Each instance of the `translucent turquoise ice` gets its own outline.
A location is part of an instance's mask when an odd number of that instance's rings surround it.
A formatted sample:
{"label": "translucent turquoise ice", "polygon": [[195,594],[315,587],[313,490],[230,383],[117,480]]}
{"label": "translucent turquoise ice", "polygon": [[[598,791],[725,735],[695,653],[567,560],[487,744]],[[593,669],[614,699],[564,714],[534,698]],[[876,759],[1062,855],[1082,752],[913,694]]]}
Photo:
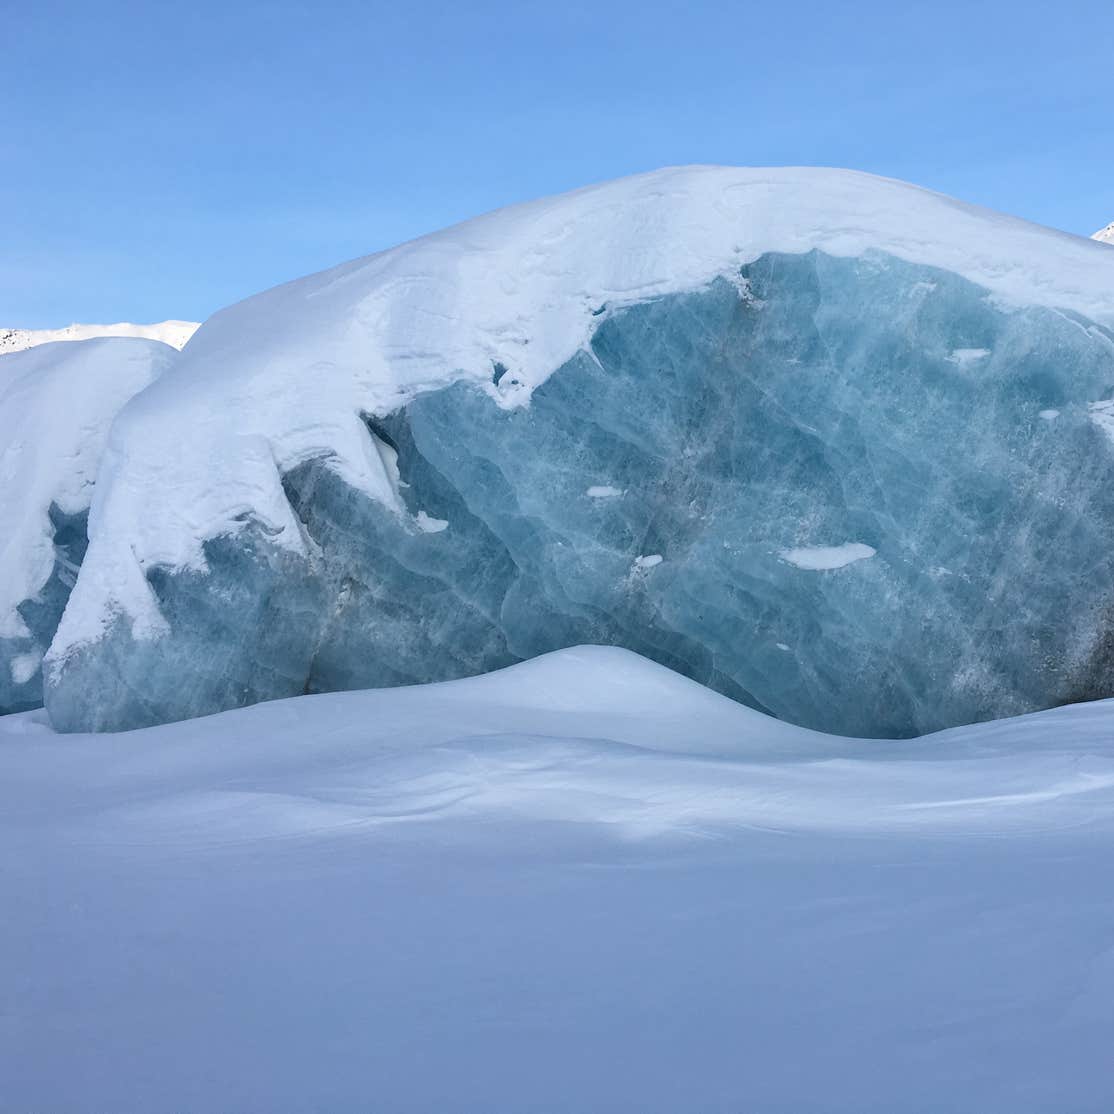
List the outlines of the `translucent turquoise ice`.
{"label": "translucent turquoise ice", "polygon": [[295,693],[451,679],[576,643],[621,644],[778,717],[823,730],[868,736],[902,736],[1114,692],[1114,444],[1091,404],[1114,398],[1114,337],[1070,312],[1005,307],[959,276],[877,255],[842,260],[816,253],[765,256],[743,270],[740,280],[612,312],[604,305],[591,347],[554,372],[524,408],[501,409],[487,392],[465,382],[428,393],[368,427],[397,450],[406,518],[348,488],[321,460],[286,475],[286,490],[312,541],[309,559],[282,552],[256,527],[208,543],[209,575],[162,570],[150,578],[172,632],[159,640],[135,643],[119,623],[103,641],[69,658],[48,680],[47,706],[61,729],[124,729]]}

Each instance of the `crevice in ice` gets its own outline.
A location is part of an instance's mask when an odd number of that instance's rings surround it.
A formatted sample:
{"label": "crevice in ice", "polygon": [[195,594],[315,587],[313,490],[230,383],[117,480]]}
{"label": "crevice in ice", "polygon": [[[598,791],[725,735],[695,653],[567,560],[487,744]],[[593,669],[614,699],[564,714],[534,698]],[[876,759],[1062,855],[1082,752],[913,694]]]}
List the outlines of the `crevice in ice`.
{"label": "crevice in ice", "polygon": [[388,430],[384,422],[373,415],[365,413],[360,415],[373,436],[391,448],[397,456],[399,447]]}

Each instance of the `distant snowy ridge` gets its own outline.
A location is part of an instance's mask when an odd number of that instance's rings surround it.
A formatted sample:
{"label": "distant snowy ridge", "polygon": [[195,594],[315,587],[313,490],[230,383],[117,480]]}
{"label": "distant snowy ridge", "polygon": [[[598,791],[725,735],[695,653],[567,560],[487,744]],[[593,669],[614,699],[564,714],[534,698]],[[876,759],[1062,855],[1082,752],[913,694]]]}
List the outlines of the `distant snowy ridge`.
{"label": "distant snowy ridge", "polygon": [[385,414],[422,392],[462,379],[481,385],[504,408],[526,404],[533,390],[587,343],[607,312],[674,293],[699,290],[769,252],[804,253],[816,249],[837,257],[855,257],[872,250],[960,274],[1006,303],[1072,310],[1102,325],[1114,325],[1114,257],[1099,245],[897,181],[833,169],[686,167],[652,172],[505,209],[265,292],[213,315],[192,339],[179,366],[127,406],[113,427],[110,466],[102,471],[90,524],[92,546],[51,652],[56,662],[101,636],[114,615],[127,614],[140,638],[166,629],[145,577],[153,566],[204,568],[203,542],[250,519],[260,523],[278,543],[300,552],[303,536],[282,489],[281,475],[304,461],[323,457],[349,485],[389,506],[399,505],[389,469],[360,419],[361,413]]}
{"label": "distant snowy ridge", "polygon": [[1114,221],[1104,228],[1095,233],[1092,238],[1100,242],[1114,244]]}
{"label": "distant snowy ridge", "polygon": [[199,327],[199,323],[176,320],[169,320],[150,324],[119,323],[106,325],[72,324],[63,328],[35,330],[0,327],[0,354],[26,350],[42,344],[63,341],[75,341],[106,337],[126,337],[156,340],[180,350]]}

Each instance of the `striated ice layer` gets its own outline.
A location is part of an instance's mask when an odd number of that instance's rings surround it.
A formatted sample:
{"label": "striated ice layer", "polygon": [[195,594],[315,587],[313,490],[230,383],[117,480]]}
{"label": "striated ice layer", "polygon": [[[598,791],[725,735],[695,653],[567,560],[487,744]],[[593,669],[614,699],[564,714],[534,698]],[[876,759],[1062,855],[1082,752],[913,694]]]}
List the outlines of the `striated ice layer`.
{"label": "striated ice layer", "polygon": [[165,626],[159,637],[135,637],[123,617],[52,664],[46,695],[52,720],[61,730],[122,729],[302,692],[431,681],[477,673],[564,646],[601,642],[627,647],[761,710],[815,729],[864,736],[903,736],[1114,692],[1114,337],[1076,312],[1002,306],[985,289],[957,275],[876,252],[847,259],[816,252],[764,254],[728,281],[614,310],[602,303],[591,343],[536,386],[527,407],[500,407],[498,393],[515,391],[514,374],[494,365],[495,392],[465,381],[423,392],[393,413],[366,419],[368,439],[398,490],[396,508],[349,485],[323,455],[288,469],[282,482],[305,542],[296,550],[272,537],[276,529],[254,520],[204,544],[204,569],[148,569],[147,581]]}

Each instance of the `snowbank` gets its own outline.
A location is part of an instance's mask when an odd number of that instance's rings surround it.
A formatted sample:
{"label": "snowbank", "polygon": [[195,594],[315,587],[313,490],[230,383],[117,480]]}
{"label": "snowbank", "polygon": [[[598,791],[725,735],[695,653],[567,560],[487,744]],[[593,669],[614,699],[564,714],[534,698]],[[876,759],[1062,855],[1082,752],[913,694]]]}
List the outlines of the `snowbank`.
{"label": "snowbank", "polygon": [[1075,706],[899,743],[828,738],[769,719],[622,650],[582,646],[481,677],[438,685],[299,698],[116,736],[55,736],[40,711],[0,719],[0,870],[5,878],[0,961],[7,1024],[0,1052],[5,1101],[14,1109],[156,1111],[363,1109],[415,1110],[909,1112],[963,1107],[988,1114],[1100,1109],[1108,1094],[1114,999],[1108,872],[1114,825],[1114,702]]}

